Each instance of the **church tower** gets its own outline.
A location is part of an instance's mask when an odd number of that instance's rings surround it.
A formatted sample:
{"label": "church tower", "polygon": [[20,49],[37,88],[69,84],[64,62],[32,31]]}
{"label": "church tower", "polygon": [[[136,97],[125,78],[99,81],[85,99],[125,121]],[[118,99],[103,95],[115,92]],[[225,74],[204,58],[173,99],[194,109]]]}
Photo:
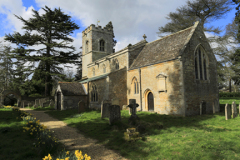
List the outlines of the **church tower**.
{"label": "church tower", "polygon": [[114,45],[113,40],[114,36],[112,23],[111,21],[103,28],[100,26],[95,26],[93,23],[82,32],[82,79],[88,78],[87,77],[88,70],[87,65],[97,60],[110,54],[114,52],[113,49]]}

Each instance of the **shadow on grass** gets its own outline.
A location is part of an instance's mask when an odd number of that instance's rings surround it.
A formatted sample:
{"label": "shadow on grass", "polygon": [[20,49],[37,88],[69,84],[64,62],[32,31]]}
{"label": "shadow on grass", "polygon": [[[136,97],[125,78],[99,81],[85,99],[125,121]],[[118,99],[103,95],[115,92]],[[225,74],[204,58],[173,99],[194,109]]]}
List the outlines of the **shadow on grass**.
{"label": "shadow on grass", "polygon": [[[144,151],[143,148],[147,148],[150,144],[148,142],[147,137],[157,135],[161,135],[164,131],[164,134],[174,132],[172,128],[174,127],[180,130],[182,128],[195,128],[209,132],[224,132],[227,130],[224,128],[212,128],[201,122],[216,118],[220,119],[224,114],[224,112],[213,114],[200,115],[188,117],[178,117],[166,115],[162,115],[146,112],[137,112],[138,117],[140,118],[140,122],[144,125],[145,131],[140,132],[143,137],[143,140],[139,140],[135,142],[128,142],[124,140],[124,132],[126,132],[126,128],[132,127],[128,125],[128,120],[130,116],[126,110],[121,112],[121,122],[114,125],[110,127],[108,118],[101,119],[101,111],[91,111],[85,112],[81,114],[77,114],[77,110],[66,110],[64,111],[47,111],[46,113],[53,117],[65,122],[70,126],[78,129],[80,133],[81,133],[87,137],[92,138],[98,140],[98,143],[103,144],[108,148],[113,150],[120,151],[121,155],[128,157],[131,153],[131,157],[138,156],[136,157],[146,158],[153,151]],[[158,128],[160,124],[164,125],[162,129]],[[75,143],[73,141],[69,143]]]}

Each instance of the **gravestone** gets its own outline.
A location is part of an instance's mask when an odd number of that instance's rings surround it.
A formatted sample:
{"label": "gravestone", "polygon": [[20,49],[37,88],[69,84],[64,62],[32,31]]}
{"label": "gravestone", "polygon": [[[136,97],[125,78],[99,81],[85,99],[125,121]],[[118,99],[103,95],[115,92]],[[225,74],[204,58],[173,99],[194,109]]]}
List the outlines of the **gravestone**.
{"label": "gravestone", "polygon": [[130,112],[131,110],[131,115],[128,121],[129,124],[131,125],[131,124],[135,125],[137,120],[140,120],[138,116],[136,114],[136,109],[139,105],[136,103],[136,99],[129,99],[129,105],[128,105]]}
{"label": "gravestone", "polygon": [[122,110],[127,110],[128,109],[128,105],[123,105],[122,108]]}
{"label": "gravestone", "polygon": [[39,105],[39,99],[35,99],[35,106],[38,107]]}
{"label": "gravestone", "polygon": [[229,105],[227,103],[225,106],[225,118],[226,120],[231,119],[231,109]]}
{"label": "gravestone", "polygon": [[49,105],[50,107],[54,107],[54,103],[52,99],[50,99]]}
{"label": "gravestone", "polygon": [[103,100],[105,101],[102,101],[101,106],[101,118],[109,118],[110,112],[109,113],[109,108],[111,105],[111,101],[107,100]]}
{"label": "gravestone", "polygon": [[239,117],[240,115],[240,102],[239,104]]}
{"label": "gravestone", "polygon": [[85,104],[81,99],[78,104],[78,113],[80,113],[84,112],[86,108]]}
{"label": "gravestone", "polygon": [[236,105],[235,101],[233,102],[232,103],[232,118],[235,118],[237,116],[237,112]]}
{"label": "gravestone", "polygon": [[202,115],[202,101],[200,104],[200,115]]}
{"label": "gravestone", "polygon": [[42,107],[48,107],[49,106],[49,102],[47,101],[42,103]]}
{"label": "gravestone", "polygon": [[214,101],[213,103],[213,114],[217,113],[216,112],[216,106]]}
{"label": "gravestone", "polygon": [[109,123],[111,126],[114,122],[118,121],[121,121],[121,117],[120,106],[118,105],[111,105],[109,108]]}

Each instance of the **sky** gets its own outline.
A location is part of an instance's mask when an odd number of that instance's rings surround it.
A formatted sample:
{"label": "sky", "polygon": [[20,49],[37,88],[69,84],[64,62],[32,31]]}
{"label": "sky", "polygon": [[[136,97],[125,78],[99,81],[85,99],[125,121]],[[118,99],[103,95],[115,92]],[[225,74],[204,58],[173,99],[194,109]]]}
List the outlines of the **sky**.
{"label": "sky", "polygon": [[[157,32],[159,27],[164,26],[170,21],[165,18],[171,12],[175,12],[177,8],[186,4],[186,0],[113,0],[43,0],[0,0],[0,20],[1,24],[0,31],[0,41],[4,39],[5,34],[12,34],[15,32],[24,33],[23,24],[14,14],[27,20],[32,17],[32,9],[39,11],[40,15],[44,13],[42,9],[45,5],[52,9],[60,7],[63,12],[71,16],[73,21],[81,28],[75,31],[71,36],[75,41],[71,44],[76,48],[76,52],[79,52],[82,45],[82,31],[92,24],[96,25],[99,20],[98,26],[99,25],[103,27],[107,25],[109,21],[112,21],[115,38],[117,41],[115,48],[116,51],[120,50],[126,47],[129,43],[134,44],[142,40],[144,34],[148,37],[145,39],[149,42],[159,39]],[[216,21],[212,21],[209,25],[216,27],[220,26],[223,30],[227,24],[231,23],[235,16],[235,6],[232,5],[233,9],[223,18]],[[74,65],[70,65],[74,74],[76,74],[76,70],[77,66]],[[209,33],[205,33],[207,37],[211,35]],[[223,36],[223,33],[219,34]]]}

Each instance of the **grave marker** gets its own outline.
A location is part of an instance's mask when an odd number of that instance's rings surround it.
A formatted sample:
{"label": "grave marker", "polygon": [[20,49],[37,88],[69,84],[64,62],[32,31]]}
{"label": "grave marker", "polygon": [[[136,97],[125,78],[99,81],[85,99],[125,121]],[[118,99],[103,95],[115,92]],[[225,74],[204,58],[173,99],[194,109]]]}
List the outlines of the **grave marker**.
{"label": "grave marker", "polygon": [[139,119],[139,118],[136,114],[136,108],[140,105],[136,103],[136,99],[129,99],[129,103],[128,108],[129,106],[129,111],[131,111],[131,115],[128,121],[129,124],[135,124],[137,119],[138,121]]}
{"label": "grave marker", "polygon": [[227,103],[225,106],[225,118],[226,120],[231,119],[231,110],[230,105],[229,107]]}
{"label": "grave marker", "polygon": [[236,104],[234,100],[232,103],[232,118],[234,118],[238,115],[237,114]]}
{"label": "grave marker", "polygon": [[118,105],[111,105],[109,108],[109,123],[111,126],[114,122],[118,121],[121,121],[121,117],[120,106]]}
{"label": "grave marker", "polygon": [[101,106],[101,118],[109,118],[110,112],[109,113],[109,108],[111,105],[111,101],[107,100],[103,100],[105,101],[102,101]]}

